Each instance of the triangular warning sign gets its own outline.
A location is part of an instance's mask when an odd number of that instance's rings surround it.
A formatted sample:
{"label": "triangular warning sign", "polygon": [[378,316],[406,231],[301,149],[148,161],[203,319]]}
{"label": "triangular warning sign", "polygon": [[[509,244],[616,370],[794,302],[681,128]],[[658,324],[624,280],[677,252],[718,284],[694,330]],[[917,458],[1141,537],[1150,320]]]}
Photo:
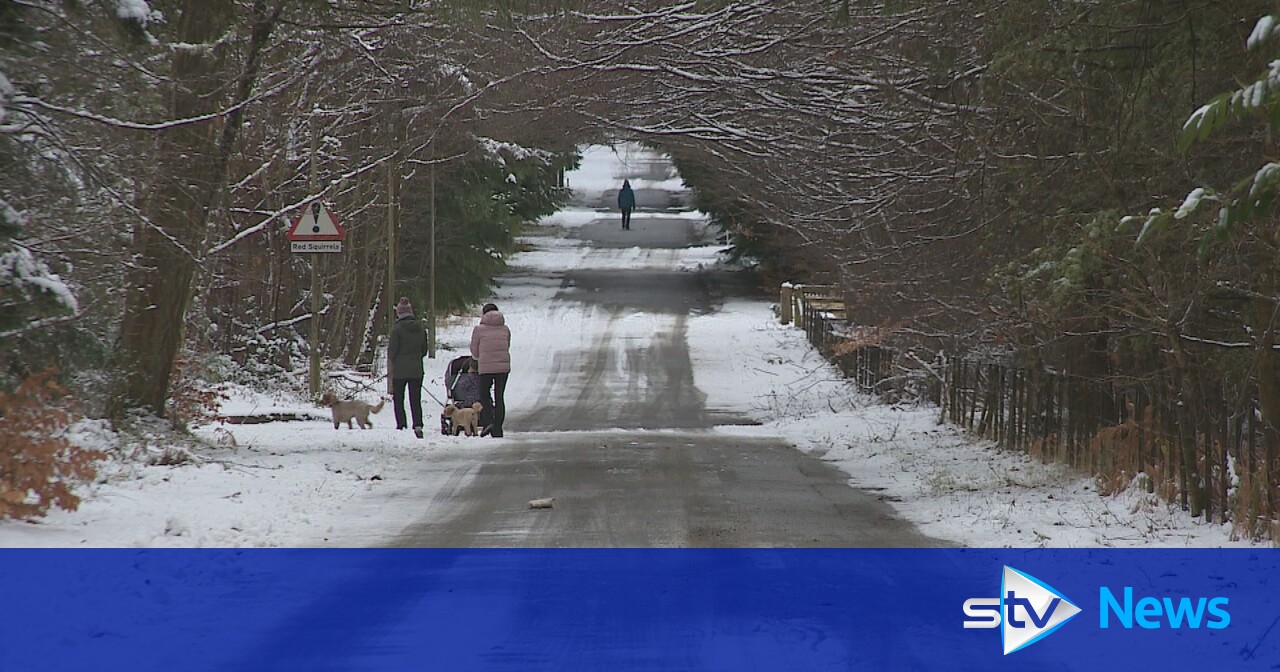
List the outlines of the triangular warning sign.
{"label": "triangular warning sign", "polygon": [[313,201],[294,222],[287,236],[290,241],[341,241],[345,239],[345,232],[336,217],[328,206],[317,201]]}

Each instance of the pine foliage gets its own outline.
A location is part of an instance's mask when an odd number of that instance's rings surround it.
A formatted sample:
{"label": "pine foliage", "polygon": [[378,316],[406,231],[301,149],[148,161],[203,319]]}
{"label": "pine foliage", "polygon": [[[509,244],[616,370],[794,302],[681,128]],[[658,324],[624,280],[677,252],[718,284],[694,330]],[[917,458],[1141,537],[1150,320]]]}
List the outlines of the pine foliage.
{"label": "pine foliage", "polygon": [[[438,313],[461,310],[489,295],[494,278],[506,268],[506,259],[515,249],[516,238],[523,223],[552,213],[564,203],[565,193],[555,188],[554,173],[568,159],[564,157],[529,157],[523,158],[486,156],[468,161],[459,168],[439,178],[435,188],[436,304]],[[413,297],[425,307],[431,269],[431,189],[420,180],[413,190],[403,197],[399,263],[397,270],[399,293]]]}
{"label": "pine foliage", "polygon": [[0,198],[0,353],[0,389],[11,389],[16,380],[26,375],[31,364],[48,358],[46,351],[50,326],[61,322],[78,311],[76,300],[59,276],[53,273],[47,264],[20,240],[22,217],[7,203]]}
{"label": "pine foliage", "polygon": [[[1144,217],[1125,217],[1124,223],[1143,223],[1136,241],[1144,244],[1155,234],[1182,220],[1194,221],[1198,213],[1211,212],[1210,235],[1203,236],[1198,250],[1202,256],[1214,241],[1226,241],[1231,232],[1247,221],[1265,216],[1271,212],[1276,194],[1280,189],[1280,163],[1267,161],[1253,173],[1238,180],[1223,193],[1212,187],[1197,187],[1191,190],[1176,209],[1154,208]],[[1255,117],[1263,117],[1267,124],[1267,137],[1272,137],[1280,128],[1280,60],[1272,60],[1265,71],[1233,90],[1217,95],[1195,110],[1186,120],[1179,138],[1179,145],[1183,152],[1209,140],[1216,134],[1223,133],[1230,122]],[[1275,49],[1274,39],[1280,26],[1280,19],[1271,14],[1259,19],[1245,45],[1251,50],[1259,51],[1269,46]]]}

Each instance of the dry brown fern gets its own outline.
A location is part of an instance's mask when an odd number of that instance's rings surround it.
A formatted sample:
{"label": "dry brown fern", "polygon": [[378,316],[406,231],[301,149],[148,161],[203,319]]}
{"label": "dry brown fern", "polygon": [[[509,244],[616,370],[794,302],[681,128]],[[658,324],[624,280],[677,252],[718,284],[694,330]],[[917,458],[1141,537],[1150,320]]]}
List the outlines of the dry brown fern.
{"label": "dry brown fern", "polygon": [[0,392],[0,519],[8,518],[29,519],[45,515],[52,506],[75,511],[81,499],[72,492],[76,483],[93,478],[96,473],[96,462],[105,457],[104,453],[77,446],[65,437],[65,431],[75,420],[72,403],[66,392],[54,379],[54,371],[50,370],[32,375],[10,393]]}

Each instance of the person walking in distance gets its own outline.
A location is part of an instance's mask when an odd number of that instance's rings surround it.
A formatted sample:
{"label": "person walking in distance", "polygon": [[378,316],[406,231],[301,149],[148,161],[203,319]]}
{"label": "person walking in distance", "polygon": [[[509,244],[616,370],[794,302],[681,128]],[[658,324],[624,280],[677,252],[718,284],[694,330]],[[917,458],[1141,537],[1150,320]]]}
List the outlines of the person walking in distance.
{"label": "person walking in distance", "polygon": [[621,212],[622,220],[622,230],[630,230],[631,214],[636,204],[635,194],[628,180],[624,180],[623,184],[618,193],[618,206]]}
{"label": "person walking in distance", "polygon": [[409,408],[413,431],[417,438],[423,438],[422,388],[424,376],[423,358],[428,354],[427,338],[423,323],[414,315],[412,305],[407,297],[401,297],[395,307],[397,319],[391,331],[388,354],[393,385],[394,411],[398,430],[406,429],[408,425],[404,405],[406,388],[408,392]]}
{"label": "person walking in distance", "polygon": [[505,389],[511,369],[510,344],[511,334],[504,317],[495,304],[489,303],[483,306],[480,321],[473,329],[470,344],[471,356],[477,360],[484,397],[481,401],[485,408],[483,415],[488,422],[481,432],[482,436],[502,437],[505,417]]}

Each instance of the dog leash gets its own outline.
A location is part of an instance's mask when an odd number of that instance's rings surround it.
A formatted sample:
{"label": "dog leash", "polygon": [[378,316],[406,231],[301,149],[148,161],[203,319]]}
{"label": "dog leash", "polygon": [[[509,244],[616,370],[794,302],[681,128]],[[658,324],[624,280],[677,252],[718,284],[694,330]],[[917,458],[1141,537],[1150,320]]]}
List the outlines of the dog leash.
{"label": "dog leash", "polygon": [[442,408],[448,404],[443,403],[437,398],[428,390],[424,387],[423,391],[433,400],[440,404]]}

